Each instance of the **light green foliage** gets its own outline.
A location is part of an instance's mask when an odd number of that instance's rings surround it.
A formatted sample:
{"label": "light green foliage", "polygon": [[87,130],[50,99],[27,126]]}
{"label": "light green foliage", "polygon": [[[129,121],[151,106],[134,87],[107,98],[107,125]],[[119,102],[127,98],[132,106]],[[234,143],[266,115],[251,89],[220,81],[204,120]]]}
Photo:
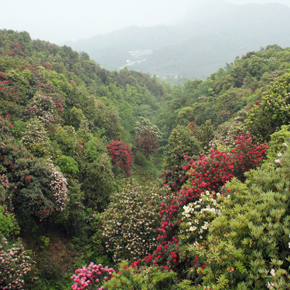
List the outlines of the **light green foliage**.
{"label": "light green foliage", "polygon": [[4,209],[4,207],[0,205],[0,232],[6,237],[8,237],[14,235],[19,234],[20,227],[19,226],[16,219],[15,218],[11,213]]}
{"label": "light green foliage", "polygon": [[73,108],[69,110],[67,119],[68,119],[69,124],[72,125],[77,131],[80,127],[82,122],[83,122],[87,119],[86,118],[83,113],[81,108],[79,108],[73,107]]}
{"label": "light green foliage", "polygon": [[40,247],[42,249],[44,249],[48,247],[50,243],[50,238],[43,235],[43,236],[40,237],[40,240],[42,244]]}
{"label": "light green foliage", "polygon": [[83,169],[82,167],[80,173],[82,177],[83,182],[81,188],[84,193],[84,203],[91,208],[98,211],[103,211],[107,207],[111,193],[116,189],[116,184],[112,168],[111,160],[107,153],[103,153],[98,155],[96,159],[92,162],[83,164]]}
{"label": "light green foliage", "polygon": [[186,126],[194,120],[194,117],[195,115],[192,107],[183,107],[179,112],[177,116],[177,124],[179,125]]}
{"label": "light green foliage", "polygon": [[58,124],[53,127],[53,132],[51,129],[50,132],[50,138],[55,141],[54,142],[54,146],[59,148],[64,154],[62,155],[67,155],[73,157],[78,156],[81,150],[79,141],[77,135],[73,126],[62,126]]}
{"label": "light green foliage", "polygon": [[166,179],[166,183],[167,182],[171,183],[176,182],[177,186],[181,186],[184,182],[180,179],[184,176],[184,171],[182,168],[187,162],[185,157],[189,156],[193,158],[198,155],[201,150],[201,145],[200,143],[188,127],[177,126],[172,132],[170,136],[168,141],[168,145],[165,147],[163,168]]}
{"label": "light green foliage", "polygon": [[58,158],[57,163],[57,165],[60,167],[61,171],[65,174],[77,174],[79,171],[78,167],[78,163],[75,160],[75,159],[69,156],[66,156],[62,155]]}
{"label": "light green foliage", "polygon": [[136,184],[132,184],[128,183],[121,191],[112,195],[111,202],[102,215],[103,225],[103,236],[108,252],[112,254],[114,261],[140,259],[152,252],[157,245],[158,228],[160,224],[159,209],[161,202],[168,191],[166,188],[161,188],[156,184],[148,184],[145,186],[140,186]]}
{"label": "light green foliage", "polygon": [[86,154],[90,162],[91,162],[97,159],[98,156],[103,153],[107,152],[105,145],[103,144],[101,139],[97,138],[94,137],[86,143],[84,147],[85,151]]}

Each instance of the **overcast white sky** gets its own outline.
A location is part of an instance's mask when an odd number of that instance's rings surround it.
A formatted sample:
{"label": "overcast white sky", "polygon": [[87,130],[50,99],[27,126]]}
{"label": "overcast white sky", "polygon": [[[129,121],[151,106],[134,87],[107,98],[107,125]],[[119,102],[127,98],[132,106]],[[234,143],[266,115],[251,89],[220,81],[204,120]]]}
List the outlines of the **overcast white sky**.
{"label": "overcast white sky", "polygon": [[[70,40],[76,40],[93,36],[102,33],[107,33],[130,25],[145,26],[149,26],[161,24],[169,24],[177,22],[182,19],[188,9],[196,0],[81,0],[52,0],[48,1],[38,0],[18,0],[8,1],[8,0],[1,4],[0,29],[10,29],[29,32],[32,38],[50,41],[58,44]],[[258,3],[277,2],[290,6],[290,0],[228,0],[229,2],[238,3],[243,3],[254,2]]]}

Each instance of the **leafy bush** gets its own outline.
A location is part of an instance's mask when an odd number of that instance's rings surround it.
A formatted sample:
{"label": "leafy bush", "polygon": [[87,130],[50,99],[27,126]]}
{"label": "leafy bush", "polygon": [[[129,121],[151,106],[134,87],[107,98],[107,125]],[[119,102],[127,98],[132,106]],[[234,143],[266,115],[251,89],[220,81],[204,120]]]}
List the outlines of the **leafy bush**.
{"label": "leafy bush", "polygon": [[113,277],[108,281],[103,284],[103,289],[111,290],[118,289],[126,290],[137,289],[151,290],[155,289],[159,290],[166,289],[176,289],[174,284],[175,284],[176,273],[172,271],[161,270],[156,267],[142,267],[138,270],[136,267],[138,263],[133,264],[129,267],[127,262],[122,262],[118,273],[114,273]]}
{"label": "leafy bush", "polygon": [[247,126],[250,132],[261,140],[264,141],[264,140],[268,141],[271,134],[280,129],[281,125],[288,125],[290,117],[290,74],[288,73],[274,80],[269,86],[267,91],[263,93],[261,102],[256,104],[249,112],[246,121]]}
{"label": "leafy bush", "polygon": [[[201,194],[200,198],[196,201],[183,206],[182,218],[181,218],[179,239],[183,244],[190,243],[194,241],[202,242],[207,235],[209,227],[213,219],[214,219],[221,214],[224,205],[211,195],[209,191],[205,191],[207,192]],[[217,197],[221,196],[218,192]]]}
{"label": "leafy bush", "polygon": [[194,135],[191,129],[190,131],[190,127],[185,127],[177,126],[171,133],[170,138],[169,136],[168,144],[165,149],[164,156],[164,163],[163,165],[164,171],[163,175],[167,184],[174,190],[180,189],[187,179],[187,175],[184,175],[184,170],[181,168],[188,163],[187,159],[188,157],[192,158],[199,154],[201,148],[200,143]]}

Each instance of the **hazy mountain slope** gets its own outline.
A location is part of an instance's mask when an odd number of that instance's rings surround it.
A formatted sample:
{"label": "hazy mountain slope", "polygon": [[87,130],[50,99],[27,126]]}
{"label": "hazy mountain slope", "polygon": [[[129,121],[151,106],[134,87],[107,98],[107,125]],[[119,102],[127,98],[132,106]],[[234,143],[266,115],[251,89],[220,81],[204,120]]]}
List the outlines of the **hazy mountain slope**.
{"label": "hazy mountain slope", "polygon": [[184,75],[190,77],[201,77],[206,76],[233,60],[237,56],[270,44],[277,44],[283,47],[290,45],[290,36],[288,32],[290,25],[290,8],[284,5],[271,3],[267,4],[253,4],[237,5],[223,1],[206,0],[201,2],[196,1],[182,22],[175,26],[137,27],[130,27],[105,35],[99,35],[87,40],[81,40],[75,43],[68,43],[76,50],[88,52],[101,66],[112,70],[116,70],[126,65],[132,69],[159,75]]}

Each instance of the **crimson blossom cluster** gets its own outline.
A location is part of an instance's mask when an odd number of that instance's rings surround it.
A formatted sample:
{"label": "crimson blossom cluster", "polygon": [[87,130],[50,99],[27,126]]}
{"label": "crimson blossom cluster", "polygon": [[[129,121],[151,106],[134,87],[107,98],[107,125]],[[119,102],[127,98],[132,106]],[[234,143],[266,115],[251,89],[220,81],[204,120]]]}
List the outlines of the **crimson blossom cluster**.
{"label": "crimson blossom cluster", "polygon": [[109,152],[109,157],[111,158],[114,165],[119,167],[122,168],[127,175],[130,175],[130,168],[133,167],[132,160],[133,155],[131,149],[128,144],[124,144],[123,141],[112,141],[106,145]]}

